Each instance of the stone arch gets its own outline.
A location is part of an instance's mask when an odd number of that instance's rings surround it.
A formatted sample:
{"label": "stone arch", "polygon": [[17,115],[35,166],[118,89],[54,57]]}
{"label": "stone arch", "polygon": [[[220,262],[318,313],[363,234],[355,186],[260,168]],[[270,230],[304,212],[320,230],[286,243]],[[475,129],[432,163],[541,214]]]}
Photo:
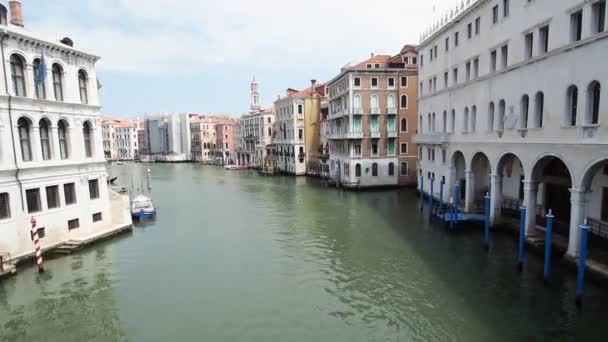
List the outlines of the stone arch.
{"label": "stone arch", "polygon": [[458,184],[460,187],[460,195],[459,202],[465,199],[466,174],[467,166],[467,160],[464,153],[459,150],[457,150],[452,153],[450,160],[450,192],[454,197],[454,186]]}
{"label": "stone arch", "polygon": [[473,156],[469,164],[470,166],[471,176],[468,178],[471,183],[469,186],[469,209],[478,209],[483,210],[485,206],[484,200],[485,194],[490,192],[490,177],[492,173],[492,166],[489,157],[484,152],[478,151]]}

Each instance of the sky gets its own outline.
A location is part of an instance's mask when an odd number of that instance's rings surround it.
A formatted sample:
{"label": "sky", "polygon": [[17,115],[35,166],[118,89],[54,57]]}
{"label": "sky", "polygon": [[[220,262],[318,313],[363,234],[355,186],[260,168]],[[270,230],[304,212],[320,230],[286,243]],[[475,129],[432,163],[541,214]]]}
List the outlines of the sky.
{"label": "sky", "polygon": [[327,81],[338,74],[342,66],[367,59],[371,53],[395,55],[406,44],[417,44],[422,31],[435,22],[445,10],[459,4],[460,0],[315,0],[299,1],[277,0],[23,0],[24,22],[27,29],[58,39],[67,36],[75,40],[75,47],[102,57],[97,66],[98,79],[104,85],[100,92],[104,115],[120,117],[135,117],[162,112],[188,112],[220,114],[238,116],[249,109],[249,85],[254,74],[260,84],[262,105],[268,106],[288,88],[302,89],[310,85],[310,80]]}

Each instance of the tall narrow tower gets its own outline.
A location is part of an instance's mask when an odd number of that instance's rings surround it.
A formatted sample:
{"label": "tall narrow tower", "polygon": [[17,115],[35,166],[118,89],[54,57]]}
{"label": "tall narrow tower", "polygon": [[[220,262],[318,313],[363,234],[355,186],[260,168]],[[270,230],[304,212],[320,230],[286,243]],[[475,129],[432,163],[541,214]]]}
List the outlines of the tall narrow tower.
{"label": "tall narrow tower", "polygon": [[251,100],[250,107],[251,111],[261,110],[259,102],[260,101],[259,86],[255,79],[255,75],[254,74],[253,79],[251,86],[250,94]]}

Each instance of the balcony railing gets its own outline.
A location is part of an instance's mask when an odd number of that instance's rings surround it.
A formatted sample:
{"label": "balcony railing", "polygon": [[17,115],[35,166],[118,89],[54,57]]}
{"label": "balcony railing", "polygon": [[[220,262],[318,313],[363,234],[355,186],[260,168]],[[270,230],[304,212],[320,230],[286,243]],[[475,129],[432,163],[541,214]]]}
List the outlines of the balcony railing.
{"label": "balcony railing", "polygon": [[449,139],[449,135],[445,133],[428,133],[426,134],[419,134],[414,137],[413,142],[416,144],[432,144],[439,145],[448,143]]}
{"label": "balcony railing", "polygon": [[353,108],[352,112],[354,116],[355,115],[362,115],[363,113],[363,112],[362,108]]}
{"label": "balcony railing", "polygon": [[371,108],[370,112],[373,116],[374,115],[380,114],[380,108]]}
{"label": "balcony railing", "polygon": [[393,107],[394,108],[388,108],[386,109],[386,113],[390,115],[394,115],[397,114],[397,109]]}
{"label": "balcony railing", "polygon": [[373,139],[377,139],[381,137],[381,133],[379,131],[377,132],[372,132],[370,133],[370,137]]}
{"label": "balcony railing", "polygon": [[387,133],[387,137],[390,138],[397,138],[398,134],[398,132],[396,131],[388,131]]}

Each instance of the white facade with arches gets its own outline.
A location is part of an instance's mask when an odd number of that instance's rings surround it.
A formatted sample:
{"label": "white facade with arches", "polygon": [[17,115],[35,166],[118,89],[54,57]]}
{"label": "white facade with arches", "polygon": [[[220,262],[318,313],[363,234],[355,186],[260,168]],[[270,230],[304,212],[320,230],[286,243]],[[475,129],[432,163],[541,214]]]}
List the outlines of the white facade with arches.
{"label": "white facade with arches", "polygon": [[[608,239],[608,168],[603,168],[608,162],[608,69],[603,57],[608,49],[605,1],[543,0],[525,1],[491,0],[487,1],[469,1],[466,8],[425,37],[419,47],[419,133],[418,137],[420,173],[428,194],[430,177],[436,179],[434,197],[439,195],[438,181],[446,179],[446,199],[453,197],[453,185],[462,184],[462,202],[466,211],[475,211],[486,191],[491,193],[492,219],[496,222],[505,211],[515,210],[522,204],[537,215],[527,215],[526,232],[532,235],[550,208],[566,228],[561,233],[569,237],[568,255],[578,255],[579,243],[579,226],[587,218],[592,224],[591,234],[597,239]],[[437,86],[437,77],[444,82]]]}
{"label": "white facade with arches", "polygon": [[[2,60],[4,64],[0,86],[0,251],[10,253],[12,257],[17,258],[33,253],[34,247],[31,238],[31,217],[36,218],[43,249],[69,241],[83,242],[108,233],[120,224],[130,225],[131,221],[128,211],[128,202],[108,189],[106,163],[103,150],[100,109],[97,88],[95,65],[99,58],[93,55],[82,52],[65,43],[43,39],[19,26],[8,24],[1,28]],[[40,58],[43,51],[47,67],[47,77],[40,86],[35,85],[36,69],[40,67]],[[119,202],[115,208],[111,197]],[[120,215],[115,215],[118,207]]]}

